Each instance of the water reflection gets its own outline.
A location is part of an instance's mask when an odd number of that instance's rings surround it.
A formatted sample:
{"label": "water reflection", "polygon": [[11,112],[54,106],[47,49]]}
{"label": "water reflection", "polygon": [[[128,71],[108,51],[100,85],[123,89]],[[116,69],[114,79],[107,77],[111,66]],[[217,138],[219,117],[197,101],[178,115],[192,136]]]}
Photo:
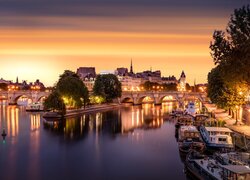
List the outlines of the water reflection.
{"label": "water reflection", "polygon": [[40,126],[40,119],[41,115],[38,113],[34,113],[36,114],[30,114],[30,122],[31,126],[29,127],[31,127],[31,131],[35,131],[39,130]]}
{"label": "water reflection", "polygon": [[17,106],[12,106],[0,105],[0,129],[6,129],[7,136],[14,137],[16,137],[18,135],[19,131],[19,108],[15,107]]}
{"label": "water reflection", "polygon": [[100,112],[92,114],[83,115],[79,117],[69,118],[62,120],[44,120],[44,128],[57,134],[63,134],[64,139],[79,139],[83,138],[89,134],[96,134],[96,138],[100,134],[108,134],[112,136],[119,134],[126,134],[135,130],[133,129],[147,129],[160,128],[164,121],[167,117],[169,112],[177,105],[173,102],[162,103],[162,106],[156,106],[152,104],[144,104],[141,106],[132,106],[126,107],[112,111],[108,111],[104,113]]}

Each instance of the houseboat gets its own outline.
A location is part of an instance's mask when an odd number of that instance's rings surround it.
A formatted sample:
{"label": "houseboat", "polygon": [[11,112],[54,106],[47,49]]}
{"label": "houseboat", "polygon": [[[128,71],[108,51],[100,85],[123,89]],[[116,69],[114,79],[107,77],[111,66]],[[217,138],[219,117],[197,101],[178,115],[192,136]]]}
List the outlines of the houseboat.
{"label": "houseboat", "polygon": [[194,149],[199,151],[203,151],[205,146],[205,145],[202,140],[199,132],[195,126],[189,125],[191,126],[182,126],[179,128],[178,135],[178,143],[180,152],[187,153],[188,153],[190,149]]}
{"label": "houseboat", "polygon": [[33,112],[44,111],[44,107],[42,103],[32,103],[28,105],[26,109],[26,111]]}
{"label": "houseboat", "polygon": [[175,125],[176,128],[180,128],[178,127],[183,126],[193,125],[194,120],[192,116],[187,114],[185,115],[183,115],[177,119],[177,121]]}
{"label": "houseboat", "polygon": [[194,151],[191,151],[187,156],[185,164],[188,171],[189,172],[197,178],[199,179],[208,180],[240,180],[249,180],[250,178],[250,170],[249,166],[243,165],[237,165],[231,164],[223,165],[218,162],[218,161],[214,159],[209,157],[205,157]]}
{"label": "houseboat", "polygon": [[206,147],[211,148],[233,148],[234,146],[232,140],[231,134],[232,132],[229,128],[223,127],[210,127],[200,126],[200,132],[203,139],[206,144]]}

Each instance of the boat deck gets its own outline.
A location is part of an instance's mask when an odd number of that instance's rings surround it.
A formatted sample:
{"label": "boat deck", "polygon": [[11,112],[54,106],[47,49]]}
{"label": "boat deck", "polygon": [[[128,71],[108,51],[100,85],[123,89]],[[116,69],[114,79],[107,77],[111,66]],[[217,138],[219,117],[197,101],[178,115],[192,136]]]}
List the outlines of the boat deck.
{"label": "boat deck", "polygon": [[222,170],[218,164],[217,164],[215,160],[211,159],[197,159],[199,160],[194,160],[199,166],[203,168],[203,170],[204,170],[209,174],[215,178],[219,180],[223,179],[222,178]]}

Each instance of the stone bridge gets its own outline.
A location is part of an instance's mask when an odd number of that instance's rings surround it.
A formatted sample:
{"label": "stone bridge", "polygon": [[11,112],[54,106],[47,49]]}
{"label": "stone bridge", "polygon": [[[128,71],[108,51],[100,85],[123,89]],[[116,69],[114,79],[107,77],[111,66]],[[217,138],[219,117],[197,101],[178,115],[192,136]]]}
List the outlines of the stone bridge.
{"label": "stone bridge", "polygon": [[5,100],[7,100],[9,104],[17,104],[18,99],[22,97],[26,97],[26,98],[31,100],[33,103],[37,102],[42,99],[40,98],[47,97],[48,97],[51,92],[47,91],[32,91],[29,90],[25,91],[0,91],[0,99]]}
{"label": "stone bridge", "polygon": [[155,104],[160,104],[164,101],[177,101],[182,104],[184,100],[198,100],[202,102],[207,101],[207,97],[206,93],[190,92],[183,92],[171,91],[167,92],[163,91],[138,91],[134,92],[130,91],[131,92],[126,91],[128,92],[122,92],[122,95],[120,99],[120,102],[131,102],[135,105],[139,105],[142,104],[143,100],[147,97]]}

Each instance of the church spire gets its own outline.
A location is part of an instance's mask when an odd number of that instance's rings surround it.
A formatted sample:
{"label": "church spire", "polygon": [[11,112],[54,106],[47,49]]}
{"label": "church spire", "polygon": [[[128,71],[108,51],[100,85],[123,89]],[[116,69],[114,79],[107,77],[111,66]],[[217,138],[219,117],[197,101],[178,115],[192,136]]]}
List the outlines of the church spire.
{"label": "church spire", "polygon": [[135,73],[133,71],[133,66],[132,57],[131,59],[130,72],[131,74]]}

